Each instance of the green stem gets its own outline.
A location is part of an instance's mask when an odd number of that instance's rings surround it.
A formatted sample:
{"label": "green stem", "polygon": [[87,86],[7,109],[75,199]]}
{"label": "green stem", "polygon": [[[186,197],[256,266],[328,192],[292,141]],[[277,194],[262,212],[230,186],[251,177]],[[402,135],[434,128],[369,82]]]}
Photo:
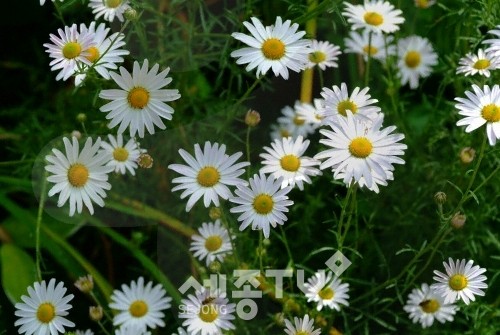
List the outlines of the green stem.
{"label": "green stem", "polygon": [[357,183],[352,186],[352,188],[353,188],[351,196],[351,200],[349,206],[349,210],[347,216],[347,221],[345,229],[343,235],[341,231],[341,239],[339,245],[339,251],[341,247],[342,247],[349,230],[352,221],[353,213],[356,213],[357,207],[357,201],[356,197],[358,186],[357,188]]}
{"label": "green stem", "polygon": [[101,321],[97,321],[98,324],[101,329],[104,333],[104,334],[108,335],[112,335],[111,334],[104,326]]}
{"label": "green stem", "polygon": [[45,172],[43,176],[41,192],[40,197],[40,201],[36,221],[35,236],[36,234],[35,247],[36,259],[35,261],[38,280],[40,281],[42,280],[42,276],[40,264],[41,260],[40,239],[40,230],[41,226],[44,207],[46,197],[47,177],[47,172]]}
{"label": "green stem", "polygon": [[342,230],[344,222],[346,215],[350,216],[351,214],[351,210],[348,214],[348,207],[350,210],[351,206],[351,195],[352,197],[354,190],[358,186],[354,183],[349,186],[342,208],[339,220],[337,229],[337,233],[338,249],[341,250],[343,245],[342,232]]}
{"label": "green stem", "polygon": [[[105,304],[102,304],[97,297],[91,290],[89,293],[90,296],[98,306],[105,306]],[[113,322],[113,318],[105,308],[103,308],[103,312],[105,317],[111,322]]]}
{"label": "green stem", "polygon": [[[250,159],[251,154],[250,149],[250,137],[251,127],[247,125],[246,138],[245,142],[246,146],[246,150],[247,162],[251,163],[251,157]],[[247,178],[250,178],[250,168],[248,168],[247,171]]]}
{"label": "green stem", "polygon": [[290,268],[295,269],[295,263],[287,240],[285,231],[284,230],[280,224],[280,229],[282,237],[282,241],[284,245],[287,252],[288,258],[291,263],[292,267]]}
{"label": "green stem", "polygon": [[260,273],[262,274],[264,273],[263,266],[263,232],[261,229],[259,232],[259,259]]}

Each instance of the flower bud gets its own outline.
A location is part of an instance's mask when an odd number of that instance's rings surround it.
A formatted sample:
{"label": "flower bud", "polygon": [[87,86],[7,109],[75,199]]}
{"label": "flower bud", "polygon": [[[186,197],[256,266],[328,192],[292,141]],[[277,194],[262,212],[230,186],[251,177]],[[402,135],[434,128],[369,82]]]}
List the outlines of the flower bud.
{"label": "flower bud", "polygon": [[89,273],[88,275],[81,277],[79,277],[77,281],[73,284],[82,292],[85,293],[89,293],[93,290],[94,286],[93,278]]}
{"label": "flower bud", "polygon": [[446,202],[447,198],[447,196],[445,192],[439,191],[434,195],[434,199],[437,205],[442,205]]}
{"label": "flower bud", "polygon": [[222,214],[222,212],[220,208],[216,207],[211,207],[209,211],[209,216],[212,220],[216,220],[221,218]]}
{"label": "flower bud", "polygon": [[209,264],[209,270],[213,273],[219,273],[222,267],[220,262],[218,261],[214,261]]}
{"label": "flower bud", "polygon": [[74,130],[71,132],[71,136],[74,137],[76,137],[78,140],[81,139],[81,135],[82,136],[80,131],[76,130]]}
{"label": "flower bud", "polygon": [[89,308],[89,313],[90,319],[97,322],[101,320],[103,316],[103,308],[100,306],[92,306],[90,307]]}
{"label": "flower bud", "polygon": [[453,217],[451,220],[451,226],[456,229],[459,229],[463,227],[466,221],[466,215],[459,212],[457,212]]}
{"label": "flower bud", "polygon": [[78,122],[83,123],[87,120],[87,115],[84,113],[79,113],[78,115],[77,113],[76,119]]}
{"label": "flower bud", "polygon": [[283,313],[280,312],[273,315],[273,320],[276,325],[280,327],[284,326],[284,322],[285,318]]}
{"label": "flower bud", "polygon": [[137,164],[142,168],[150,169],[153,165],[154,160],[153,159],[150,155],[146,153],[142,153],[139,157],[137,161]]}
{"label": "flower bud", "polygon": [[328,335],[342,335],[342,333],[334,327],[330,328],[330,329],[328,333]]}
{"label": "flower bud", "polygon": [[254,127],[258,125],[261,119],[260,115],[257,111],[253,110],[248,110],[245,116],[245,124],[249,126],[250,127]]}
{"label": "flower bud", "polygon": [[474,160],[475,156],[475,152],[476,152],[473,148],[469,147],[464,147],[460,152],[460,159],[463,164],[468,164],[472,162]]}
{"label": "flower bud", "polygon": [[124,15],[127,20],[131,21],[135,21],[137,20],[139,16],[136,10],[132,8],[129,8],[125,10]]}

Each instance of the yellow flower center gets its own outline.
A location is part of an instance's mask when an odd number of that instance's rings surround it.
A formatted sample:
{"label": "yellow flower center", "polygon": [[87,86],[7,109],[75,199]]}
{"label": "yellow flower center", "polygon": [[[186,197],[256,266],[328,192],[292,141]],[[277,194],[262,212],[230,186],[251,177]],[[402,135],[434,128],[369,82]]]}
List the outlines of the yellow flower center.
{"label": "yellow flower center", "polygon": [[148,310],[148,305],[142,300],[135,300],[137,301],[132,302],[129,308],[129,311],[132,316],[138,318],[142,317],[147,314]]}
{"label": "yellow flower center", "polygon": [[205,322],[207,323],[211,323],[215,321],[218,317],[218,313],[216,308],[213,304],[210,304],[206,305],[202,305],[199,314],[200,319]]}
{"label": "yellow flower center", "polygon": [[265,57],[272,60],[276,60],[280,59],[284,56],[285,52],[285,44],[280,40],[276,38],[270,38],[265,41],[262,45],[261,49]]}
{"label": "yellow flower center", "polygon": [[145,107],[148,103],[149,101],[149,92],[145,89],[141,87],[134,87],[134,88],[129,91],[127,99],[131,107],[137,109],[141,109]]}
{"label": "yellow flower center", "polygon": [[453,290],[458,291],[459,291],[467,287],[468,282],[467,278],[463,275],[459,274],[454,274],[449,280],[449,285]]}
{"label": "yellow flower center", "polygon": [[68,180],[71,185],[75,187],[82,187],[86,184],[89,177],[89,171],[87,167],[82,164],[76,163],[69,167],[67,175],[68,179]]}
{"label": "yellow flower center", "polygon": [[295,333],[297,335],[310,335],[310,332],[301,330]]}
{"label": "yellow flower center", "polygon": [[370,25],[377,26],[381,25],[383,22],[384,21],[383,16],[378,13],[374,12],[367,12],[366,14],[365,12],[364,18],[365,22]]}
{"label": "yellow flower center", "polygon": [[421,56],[419,52],[415,51],[410,51],[406,54],[405,59],[405,61],[406,65],[410,68],[415,68],[420,64],[421,60]]}
{"label": "yellow flower center", "polygon": [[269,213],[273,210],[274,204],[274,202],[271,196],[267,194],[259,194],[254,198],[253,205],[254,210],[259,214],[260,214],[264,215]]}
{"label": "yellow flower center", "polygon": [[106,0],[106,6],[109,8],[116,8],[120,5],[122,1],[120,0]]}
{"label": "yellow flower center", "polygon": [[487,59],[481,59],[477,61],[476,61],[474,65],[473,66],[474,69],[481,70],[488,68],[490,65],[490,61]]}
{"label": "yellow flower center", "polygon": [[62,50],[63,56],[67,59],[71,59],[75,58],[79,56],[81,52],[81,46],[79,43],[75,42],[69,42],[64,45]]}
{"label": "yellow flower center", "polygon": [[434,299],[430,299],[428,300],[422,301],[419,305],[424,312],[427,313],[435,313],[440,307],[440,305],[438,301]]}
{"label": "yellow flower center", "polygon": [[213,235],[206,238],[205,243],[205,247],[208,251],[212,252],[217,251],[221,247],[223,242],[222,238],[218,235]]}
{"label": "yellow flower center", "polygon": [[320,51],[316,51],[309,54],[309,60],[312,62],[317,64],[322,62],[326,60],[326,55],[324,52]]}
{"label": "yellow flower center", "polygon": [[368,55],[369,56],[373,56],[377,54],[378,53],[378,49],[376,47],[372,46],[370,46],[366,45],[363,49],[364,53]]}
{"label": "yellow flower center", "polygon": [[373,148],[372,144],[367,138],[363,137],[358,137],[354,139],[353,139],[349,145],[349,150],[352,155],[358,158],[365,158],[371,154]]}
{"label": "yellow flower center", "polygon": [[56,315],[55,308],[51,303],[47,302],[39,305],[36,315],[38,320],[42,323],[49,323],[54,319]]}
{"label": "yellow flower center", "polygon": [[303,125],[305,123],[305,119],[303,119],[297,116],[295,116],[293,120],[293,123],[298,126]]}
{"label": "yellow flower center", "polygon": [[300,167],[300,163],[301,165],[300,159],[296,156],[292,154],[290,154],[282,157],[280,160],[281,167],[285,170],[291,172],[296,172]]}
{"label": "yellow flower center", "polygon": [[331,288],[327,287],[325,288],[324,288],[318,292],[319,297],[324,300],[329,300],[333,298],[334,296],[334,292]]}
{"label": "yellow flower center", "polygon": [[481,111],[481,116],[486,120],[489,122],[496,122],[500,121],[500,107],[494,104],[490,104],[485,106],[484,106]]}
{"label": "yellow flower center", "polygon": [[220,179],[220,175],[218,171],[218,170],[213,167],[209,166],[202,168],[199,172],[197,176],[197,180],[200,185],[204,187],[211,187],[217,184]]}
{"label": "yellow flower center", "polygon": [[417,6],[421,8],[427,8],[428,6],[428,0],[417,0],[416,3]]}
{"label": "yellow flower center", "polygon": [[344,116],[348,116],[347,115],[346,111],[348,110],[352,112],[354,115],[357,111],[357,105],[353,102],[349,100],[343,100],[345,101],[341,101],[337,106],[337,109],[338,113]]}
{"label": "yellow flower center", "polygon": [[87,51],[89,55],[85,57],[91,62],[94,63],[100,56],[99,50],[95,47],[93,46],[88,49],[87,50]]}
{"label": "yellow flower center", "polygon": [[115,148],[113,152],[113,158],[117,161],[122,162],[126,161],[129,155],[129,153],[126,149],[122,147],[117,147],[119,148]]}
{"label": "yellow flower center", "polygon": [[280,132],[280,134],[281,136],[287,138],[285,137],[290,137],[291,135],[289,131],[285,129],[281,129]]}

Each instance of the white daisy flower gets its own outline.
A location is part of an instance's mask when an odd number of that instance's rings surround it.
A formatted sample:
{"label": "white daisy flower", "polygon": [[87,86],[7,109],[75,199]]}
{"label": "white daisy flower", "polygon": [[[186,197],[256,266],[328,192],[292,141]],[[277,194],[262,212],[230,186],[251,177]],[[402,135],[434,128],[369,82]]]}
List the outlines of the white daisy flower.
{"label": "white daisy flower", "polygon": [[314,99],[313,104],[301,102],[297,102],[295,106],[295,110],[299,120],[305,120],[305,122],[311,125],[314,130],[320,126],[321,126],[323,119],[324,99]]}
{"label": "white daisy flower", "polygon": [[245,71],[250,71],[257,68],[256,76],[265,75],[271,68],[276,77],[280,75],[285,79],[289,79],[289,69],[296,72],[302,71],[308,62],[309,48],[311,42],[301,38],[307,33],[304,31],[297,32],[299,25],[288,20],[283,23],[281,17],[278,16],[274,25],[264,27],[260,20],[254,17],[251,18],[252,23],[248,22],[242,22],[250,32],[252,36],[241,33],[233,33],[231,36],[249,46],[232,52],[231,56],[237,58],[236,64],[248,64]]}
{"label": "white daisy flower", "polygon": [[35,282],[33,286],[28,287],[28,296],[24,295],[20,297],[23,302],[15,303],[15,315],[19,317],[13,325],[20,326],[18,333],[29,335],[33,334],[54,335],[61,333],[65,334],[65,327],[75,327],[74,323],[64,318],[72,307],[69,303],[74,297],[72,294],[65,296],[67,290],[64,286],[63,282],[59,282],[56,287],[56,279],[52,278],[47,285],[45,281]]}
{"label": "white daisy flower", "polygon": [[123,327],[135,327],[144,331],[148,328],[154,329],[158,326],[163,328],[165,324],[162,318],[166,315],[161,311],[170,308],[171,297],[166,296],[166,292],[159,283],[154,287],[151,281],[144,285],[144,279],[140,276],[136,282],[132,281],[129,286],[124,284],[121,286],[122,290],[114,290],[111,296],[111,301],[109,307],[120,312],[114,316],[113,325]]}
{"label": "white daisy flower", "polygon": [[313,277],[309,278],[308,282],[304,284],[307,290],[306,296],[308,303],[312,301],[317,303],[317,310],[320,311],[324,307],[340,311],[342,305],[349,306],[347,299],[349,299],[348,290],[349,292],[349,284],[343,282],[329,271],[326,275],[324,271],[317,271]]}
{"label": "white daisy flower", "polygon": [[276,123],[271,125],[271,129],[270,136],[272,140],[284,138],[288,137],[292,137],[292,133],[295,128],[296,127],[292,124],[288,123],[282,123],[278,122]]}
{"label": "white daisy flower", "polygon": [[167,76],[170,69],[168,68],[159,73],[159,64],[155,64],[149,71],[149,64],[147,59],[144,59],[142,69],[137,61],[134,62],[132,76],[124,67],[120,67],[120,74],[110,72],[111,77],[121,89],[102,90],[99,95],[100,99],[113,100],[100,108],[101,112],[108,112],[105,118],[112,119],[108,127],[112,128],[120,124],[118,133],[123,133],[128,126],[131,138],[137,132],[142,139],[144,136],[144,128],[146,128],[151,135],[155,133],[154,125],[163,130],[166,128],[161,118],[171,120],[175,110],[163,102],[178,100],[180,96],[178,89],[161,89],[170,83],[173,80]]}
{"label": "white daisy flower", "polygon": [[95,16],[96,20],[103,16],[103,19],[107,21],[112,22],[116,17],[120,22],[124,22],[124,13],[127,9],[131,8],[129,4],[129,0],[90,0],[89,7],[93,9],[92,12]]}
{"label": "white daisy flower", "polygon": [[81,153],[79,150],[79,144],[76,137],[72,137],[72,144],[68,138],[64,137],[65,155],[57,149],[52,149],[53,155],[48,155],[44,158],[51,164],[45,165],[45,170],[52,174],[47,177],[47,181],[56,184],[47,192],[50,198],[59,192],[58,207],[62,207],[69,199],[70,210],[68,215],[73,216],[76,211],[81,214],[84,204],[92,215],[94,212],[92,201],[102,207],[105,205],[103,200],[106,196],[105,190],[110,190],[111,186],[108,182],[108,173],[112,171],[112,167],[105,166],[108,159],[106,155],[98,152],[101,142],[99,137],[92,146],[92,138],[87,139]]}
{"label": "white daisy flower", "polygon": [[324,87],[320,95],[324,98],[322,114],[324,118],[323,121],[325,123],[332,122],[336,123],[339,119],[345,119],[347,116],[347,110],[351,112],[356,120],[370,121],[379,116],[381,108],[372,104],[378,103],[378,99],[371,99],[371,95],[367,94],[370,88],[366,87],[361,90],[358,86],[353,90],[350,97],[345,83],[341,83],[340,89],[336,84],[331,89]]}
{"label": "white daisy flower", "polygon": [[415,4],[416,7],[424,9],[428,8],[436,3],[436,0],[414,0]]}
{"label": "white daisy flower", "polygon": [[[345,38],[344,41],[346,46],[345,53],[353,53],[362,55],[365,61],[367,61],[369,56],[382,62],[389,56],[397,54],[395,45],[391,44],[393,41],[393,36],[378,34],[372,34],[370,42],[370,33],[368,30],[364,30],[360,33],[356,31],[349,31],[349,37]],[[385,45],[386,41],[388,45]]]}
{"label": "white daisy flower", "polygon": [[287,319],[284,320],[286,328],[284,330],[287,335],[321,335],[321,329],[314,329],[313,325],[315,320],[311,319],[307,314],[302,318],[294,317],[294,324]]}
{"label": "white daisy flower", "polygon": [[303,182],[311,184],[310,176],[315,176],[321,174],[321,171],[313,166],[319,165],[319,161],[303,155],[310,144],[309,140],[304,141],[302,136],[298,136],[295,140],[290,137],[286,138],[278,139],[271,143],[271,147],[263,147],[267,153],[261,153],[260,156],[263,159],[262,164],[263,166],[260,170],[261,173],[270,173],[276,178],[282,177],[282,182],[281,187],[284,188],[289,185],[293,187],[297,186],[302,191],[304,187]]}
{"label": "white daisy flower", "polygon": [[321,70],[325,70],[328,67],[338,68],[338,57],[342,52],[340,51],[340,47],[325,41],[311,40],[310,52],[308,58],[309,61],[306,68],[312,68],[317,65]]}
{"label": "white daisy flower", "polygon": [[151,332],[145,330],[144,328],[137,325],[131,325],[127,326],[123,326],[115,330],[115,335],[151,335]]}
{"label": "white daisy flower", "polygon": [[[387,186],[389,181],[394,180],[393,172],[393,167],[389,168],[384,169],[385,175],[381,175],[373,170],[371,175],[372,179],[372,185],[368,188],[367,183],[364,177],[361,177],[357,182],[353,178],[349,184],[346,184],[347,187],[350,187],[354,182],[358,183],[359,187],[361,188],[365,187],[369,190],[374,192],[378,194],[380,192],[379,185],[383,186]],[[339,172],[336,179],[344,180],[346,174],[343,172]]]}
{"label": "white daisy flower", "polygon": [[298,136],[302,136],[305,138],[309,135],[314,133],[314,126],[310,123],[306,122],[305,119],[299,116],[295,108],[300,105],[300,101],[296,101],[294,108],[289,106],[285,106],[281,111],[282,116],[278,117],[277,122],[285,129],[289,129],[291,138],[297,138]]}
{"label": "white daisy flower", "polygon": [[281,188],[283,181],[282,177],[276,179],[272,174],[266,177],[263,173],[259,175],[255,174],[249,181],[250,187],[239,185],[235,191],[236,197],[230,198],[230,201],[238,205],[230,209],[230,213],[242,213],[237,219],[243,223],[239,226],[240,232],[252,224],[252,230],[263,230],[264,238],[269,238],[270,232],[270,226],[275,227],[278,225],[283,225],[287,218],[284,213],[289,211],[287,207],[294,203],[290,200],[287,195],[293,187],[289,186]]}
{"label": "white daisy flower", "polygon": [[124,174],[126,174],[126,169],[133,177],[138,166],[137,162],[141,154],[145,153],[146,149],[140,149],[139,144],[134,138],[129,139],[125,145],[123,145],[123,138],[122,134],[118,134],[115,139],[114,135],[108,134],[109,143],[102,141],[101,146],[102,150],[108,157],[108,162],[106,165],[114,168],[114,172]]}
{"label": "white daisy flower", "polygon": [[500,57],[500,25],[497,25],[496,28],[489,31],[487,32],[490,34],[497,36],[497,38],[488,39],[483,41],[482,43],[490,46],[484,51],[487,53],[491,53],[495,56]]}
{"label": "white daisy flower", "polygon": [[94,335],[94,333],[89,329],[84,331],[80,330],[77,330],[75,331],[75,335]]}
{"label": "white daisy flower", "polygon": [[405,164],[404,160],[397,156],[403,155],[407,145],[398,142],[404,138],[404,134],[390,134],[397,128],[393,126],[381,129],[383,118],[382,114],[373,120],[373,124],[369,127],[363,122],[356,121],[349,110],[346,118],[339,119],[339,123],[329,123],[331,130],[323,129],[319,131],[328,139],[321,139],[319,142],[331,148],[318,153],[314,158],[319,159],[326,159],[320,164],[320,169],[331,168],[334,170],[333,177],[338,180],[340,173],[343,177],[343,182],[347,185],[354,181],[359,182],[361,178],[364,178],[364,182],[368,188],[372,188],[374,181],[373,173],[375,172],[378,176],[387,177],[387,171],[393,171],[393,164]]}
{"label": "white daisy flower", "polygon": [[432,284],[433,289],[444,298],[444,303],[452,303],[461,299],[468,305],[471,301],[475,301],[475,295],[482,296],[486,295],[482,289],[486,289],[488,286],[485,282],[488,278],[482,274],[487,270],[477,265],[473,267],[473,259],[466,262],[465,258],[461,260],[457,259],[455,263],[452,258],[449,258],[448,263],[443,262],[446,272],[446,274],[436,270],[434,270],[435,276],[432,278],[439,283]]}
{"label": "white daisy flower", "polygon": [[233,303],[229,303],[225,292],[213,291],[203,288],[195,293],[195,295],[188,295],[188,299],[183,299],[182,303],[179,307],[179,318],[186,319],[182,325],[187,327],[187,333],[201,335],[217,335],[221,334],[223,330],[236,329],[232,322],[235,318],[233,314],[237,306]]}
{"label": "white daisy flower", "polygon": [[488,78],[490,77],[490,70],[494,70],[500,68],[500,57],[493,56],[493,53],[485,53],[483,49],[479,49],[477,54],[468,53],[467,55],[459,60],[460,65],[457,69],[456,74],[462,73],[466,76],[479,74]]}
{"label": "white daisy flower", "polygon": [[457,126],[467,126],[465,130],[467,132],[473,131],[486,124],[486,131],[489,142],[489,144],[493,146],[500,137],[500,89],[499,85],[494,85],[492,89],[488,85],[484,85],[483,90],[478,86],[474,84],[472,88],[474,92],[468,91],[464,92],[467,98],[458,97],[454,99],[460,103],[454,106],[459,110],[459,114],[465,116],[465,117],[457,122]]}
{"label": "white daisy flower", "polygon": [[220,220],[218,218],[213,224],[212,222],[206,223],[202,223],[202,227],[198,228],[199,235],[191,235],[192,240],[191,245],[189,250],[193,252],[193,256],[197,258],[201,261],[205,259],[207,267],[211,263],[216,260],[223,263],[225,256],[232,253],[232,248],[231,239],[235,236],[230,236],[229,232],[221,224]]}
{"label": "white daisy flower", "polygon": [[428,39],[413,35],[409,37],[400,39],[398,42],[398,52],[399,58],[398,62],[399,76],[401,80],[401,84],[404,85],[408,83],[411,89],[417,89],[419,82],[419,78],[423,78],[428,77],[431,73],[431,67],[438,63],[438,55],[434,52],[433,48]]}
{"label": "white daisy flower", "polygon": [[174,186],[171,191],[184,190],[180,197],[183,199],[189,195],[190,197],[186,206],[186,211],[190,211],[194,204],[203,196],[203,201],[206,208],[212,203],[216,206],[220,206],[219,197],[227,200],[232,194],[228,186],[246,185],[247,183],[242,179],[238,177],[246,171],[243,168],[249,165],[249,162],[235,163],[242,156],[242,152],[238,152],[230,156],[226,154],[226,146],[217,143],[211,144],[209,141],[205,142],[203,152],[199,144],[195,144],[195,158],[183,149],[179,149],[179,153],[184,160],[189,165],[172,164],[167,167],[183,175],[183,177],[173,178],[172,183],[181,185]]}
{"label": "white daisy flower", "polygon": [[86,58],[93,64],[90,66],[85,66],[75,78],[75,86],[80,86],[86,77],[86,73],[91,67],[105,79],[110,79],[109,70],[117,69],[116,63],[122,63],[124,60],[122,56],[128,55],[130,51],[121,49],[125,44],[125,34],[117,32],[108,37],[108,35],[110,28],[103,23],[96,27],[96,22],[91,22],[88,28],[85,24],[80,24],[80,33],[82,34],[88,32],[92,33],[95,37],[92,45],[88,50],[89,55]]}
{"label": "white daisy flower", "polygon": [[453,317],[458,309],[458,307],[452,304],[446,304],[442,296],[436,293],[429,285],[424,283],[420,288],[414,288],[409,295],[405,306],[403,307],[405,311],[409,313],[409,316],[413,323],[420,323],[424,329],[433,325],[435,319],[441,323],[445,323],[447,321],[453,321]]}
{"label": "white daisy flower", "polygon": [[348,22],[352,24],[352,31],[360,28],[369,30],[375,33],[392,33],[399,30],[399,24],[402,24],[406,20],[401,16],[402,12],[387,1],[377,0],[365,0],[363,5],[354,5],[348,2],[345,2],[346,8],[342,14],[346,17]]}
{"label": "white daisy flower", "polygon": [[[46,1],[47,0],[40,0],[40,5],[43,6]],[[58,1],[62,2],[65,0],[60,0]],[[52,2],[55,2],[55,0],[52,0]]]}
{"label": "white daisy flower", "polygon": [[95,34],[89,31],[83,32],[78,32],[77,25],[74,24],[70,27],[66,26],[63,31],[62,29],[58,29],[59,36],[52,34],[49,35],[52,43],[46,43],[42,45],[47,49],[46,52],[49,53],[49,57],[54,59],[49,64],[51,67],[51,71],[55,71],[60,70],[56,77],[56,80],[66,80],[74,74],[78,70],[79,64],[91,65],[91,61],[87,58],[91,56],[89,48],[93,45]]}

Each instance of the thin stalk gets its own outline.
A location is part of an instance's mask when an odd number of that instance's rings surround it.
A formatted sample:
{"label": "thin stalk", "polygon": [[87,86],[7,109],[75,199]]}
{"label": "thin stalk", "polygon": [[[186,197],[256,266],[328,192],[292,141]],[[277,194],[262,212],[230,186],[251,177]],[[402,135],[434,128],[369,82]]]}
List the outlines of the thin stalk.
{"label": "thin stalk", "polygon": [[40,232],[41,226],[44,207],[46,197],[47,177],[47,172],[45,172],[43,176],[39,207],[38,210],[36,222],[35,239],[35,247],[36,257],[35,262],[38,280],[40,281],[42,280],[42,276],[40,264],[41,260],[40,239]]}

